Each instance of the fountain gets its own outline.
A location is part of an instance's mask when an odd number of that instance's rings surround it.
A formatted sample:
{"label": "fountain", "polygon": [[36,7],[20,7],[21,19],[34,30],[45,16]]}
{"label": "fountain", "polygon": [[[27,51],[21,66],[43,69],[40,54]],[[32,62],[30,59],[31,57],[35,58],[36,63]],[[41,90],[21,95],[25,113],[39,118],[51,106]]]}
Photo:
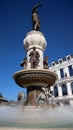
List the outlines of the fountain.
{"label": "fountain", "polygon": [[[32,128],[41,130],[41,128],[47,129],[56,128],[64,128],[68,129],[65,127],[73,127],[73,121],[72,123],[73,117],[71,111],[73,111],[72,106],[71,108],[67,107],[65,108],[64,106],[60,107],[55,103],[54,103],[52,90],[51,92],[50,90],[50,86],[51,86],[54,84],[58,77],[57,78],[57,74],[49,70],[48,60],[48,56],[44,58],[44,51],[47,45],[46,39],[45,38],[42,32],[39,31],[40,26],[40,22],[38,17],[37,10],[38,7],[42,7],[40,3],[33,8],[32,15],[33,30],[27,33],[27,34],[23,41],[25,50],[27,54],[23,61],[21,63],[21,67],[22,65],[23,69],[17,72],[13,75],[13,79],[14,79],[17,85],[19,85],[19,86],[27,89],[27,98],[24,98],[24,94],[23,93],[19,93],[18,98],[18,105],[19,103],[19,102],[23,101],[22,105],[14,107],[11,106],[5,107],[0,108],[0,124],[1,130],[6,127],[10,129],[11,129],[15,128],[16,130],[20,128],[21,129],[32,129]],[[2,114],[3,112],[4,114],[4,115]]]}
{"label": "fountain", "polygon": [[[47,57],[45,60],[43,57],[43,53],[47,44],[47,43],[43,34],[39,30],[39,26],[41,25],[37,25],[40,23],[38,19],[36,8],[37,8],[42,5],[39,4],[35,6],[32,12],[33,17],[33,21],[34,21],[33,24],[34,24],[33,29],[32,31],[28,32],[26,36],[23,41],[25,50],[26,50],[27,54],[26,58],[24,60],[21,64],[21,66],[25,67],[21,70],[15,73],[13,77],[14,77],[15,82],[21,87],[27,88],[27,104],[30,106],[36,106],[36,104],[37,98],[38,98],[41,91],[42,87],[45,88],[47,88],[47,91],[50,87],[50,86],[54,84],[57,78],[57,74],[56,74],[48,69],[48,64]],[[35,22],[34,20],[35,19]]]}

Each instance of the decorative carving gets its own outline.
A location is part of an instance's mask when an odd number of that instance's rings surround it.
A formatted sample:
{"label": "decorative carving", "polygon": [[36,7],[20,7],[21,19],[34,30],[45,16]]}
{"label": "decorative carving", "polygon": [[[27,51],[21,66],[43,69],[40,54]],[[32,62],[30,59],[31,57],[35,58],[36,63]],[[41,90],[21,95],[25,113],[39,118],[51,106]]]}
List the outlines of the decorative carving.
{"label": "decorative carving", "polygon": [[40,5],[42,4],[39,4],[35,5],[32,11],[32,17],[33,29],[34,30],[38,31],[40,27],[40,20],[39,20],[37,8],[42,6]]}
{"label": "decorative carving", "polygon": [[17,99],[18,103],[21,104],[25,104],[26,101],[26,97],[25,93],[21,92],[19,92]]}
{"label": "decorative carving", "polygon": [[48,87],[44,88],[42,87],[41,91],[37,99],[38,106],[39,104],[40,106],[40,102],[49,104],[49,105],[53,106],[54,102],[54,96],[53,91],[50,90],[50,86],[48,89]]}
{"label": "decorative carving", "polygon": [[28,50],[34,46],[35,43],[35,47],[36,46],[42,50],[43,52],[47,44],[46,40],[43,34],[39,31],[33,31],[35,30],[28,32],[26,36],[26,39],[25,37],[23,41],[24,45],[23,43],[25,50],[26,48],[27,53],[28,51]]}
{"label": "decorative carving", "polygon": [[53,107],[54,103],[54,95],[53,90],[52,92],[49,88],[48,95],[48,101],[49,105],[52,105]]}
{"label": "decorative carving", "polygon": [[[28,73],[26,72],[20,73],[15,76],[16,83],[20,86],[25,87],[23,86],[29,87],[30,86],[34,86],[36,83],[38,87],[38,85],[44,86],[44,85],[48,86],[46,85],[51,86],[53,83],[54,85],[54,83],[56,79],[55,75],[48,73],[45,72],[44,74],[41,70],[41,72],[35,71],[34,73],[33,71]],[[33,81],[34,81],[34,82],[33,83]]]}
{"label": "decorative carving", "polygon": [[41,93],[39,95],[37,99],[38,103],[40,101],[45,102],[46,101],[45,90],[44,92],[41,88]]}
{"label": "decorative carving", "polygon": [[33,47],[33,51],[31,51],[29,55],[30,57],[30,61],[29,61],[31,64],[31,68],[37,68],[39,62],[39,58],[40,56],[38,50],[37,52],[35,47]]}
{"label": "decorative carving", "polygon": [[45,69],[49,68],[48,61],[48,57],[47,55],[44,59],[43,63],[44,67],[44,69]]}

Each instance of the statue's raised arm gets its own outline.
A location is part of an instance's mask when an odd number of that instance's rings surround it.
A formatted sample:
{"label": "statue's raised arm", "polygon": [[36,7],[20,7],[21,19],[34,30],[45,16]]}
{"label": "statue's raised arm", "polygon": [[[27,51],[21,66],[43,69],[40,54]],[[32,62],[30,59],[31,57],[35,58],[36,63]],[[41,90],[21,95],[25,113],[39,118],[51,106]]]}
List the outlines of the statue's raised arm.
{"label": "statue's raised arm", "polygon": [[33,30],[34,30],[38,31],[40,27],[40,20],[39,20],[37,8],[42,6],[40,5],[42,4],[39,4],[35,5],[32,11],[32,18]]}
{"label": "statue's raised arm", "polygon": [[35,5],[32,11],[33,12],[39,7],[41,7],[41,4],[36,4],[38,5]]}

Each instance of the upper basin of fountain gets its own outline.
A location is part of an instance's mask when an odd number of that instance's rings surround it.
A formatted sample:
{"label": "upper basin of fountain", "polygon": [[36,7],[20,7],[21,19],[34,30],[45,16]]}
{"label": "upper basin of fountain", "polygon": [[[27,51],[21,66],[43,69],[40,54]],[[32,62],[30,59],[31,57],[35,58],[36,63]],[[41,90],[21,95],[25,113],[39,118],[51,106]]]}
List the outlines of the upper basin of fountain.
{"label": "upper basin of fountain", "polygon": [[43,87],[52,86],[54,84],[57,79],[57,74],[49,70],[45,69],[32,69],[28,70],[27,69],[23,70],[16,72],[13,76],[14,79],[18,85],[22,87],[37,86],[45,86]]}

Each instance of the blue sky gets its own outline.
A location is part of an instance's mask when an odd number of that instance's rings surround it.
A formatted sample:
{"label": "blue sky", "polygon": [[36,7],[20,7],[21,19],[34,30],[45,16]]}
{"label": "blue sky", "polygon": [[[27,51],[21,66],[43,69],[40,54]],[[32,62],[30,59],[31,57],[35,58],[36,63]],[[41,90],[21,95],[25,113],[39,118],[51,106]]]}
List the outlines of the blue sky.
{"label": "blue sky", "polygon": [[17,85],[16,84],[13,79],[12,77],[15,72],[21,69],[20,64],[23,59],[26,55],[26,53],[23,47],[23,40],[28,32],[32,30],[32,27],[31,14],[33,6],[38,3],[41,3],[42,5],[43,6],[38,9],[41,23],[41,27],[40,30],[44,35],[47,41],[47,45],[46,49],[44,53],[44,56],[47,55],[49,56],[49,62],[51,62],[70,54],[73,54],[73,0],[0,0],[0,91],[4,97],[5,98],[9,100],[17,100],[17,96],[20,91],[24,91],[26,90],[22,88]]}

